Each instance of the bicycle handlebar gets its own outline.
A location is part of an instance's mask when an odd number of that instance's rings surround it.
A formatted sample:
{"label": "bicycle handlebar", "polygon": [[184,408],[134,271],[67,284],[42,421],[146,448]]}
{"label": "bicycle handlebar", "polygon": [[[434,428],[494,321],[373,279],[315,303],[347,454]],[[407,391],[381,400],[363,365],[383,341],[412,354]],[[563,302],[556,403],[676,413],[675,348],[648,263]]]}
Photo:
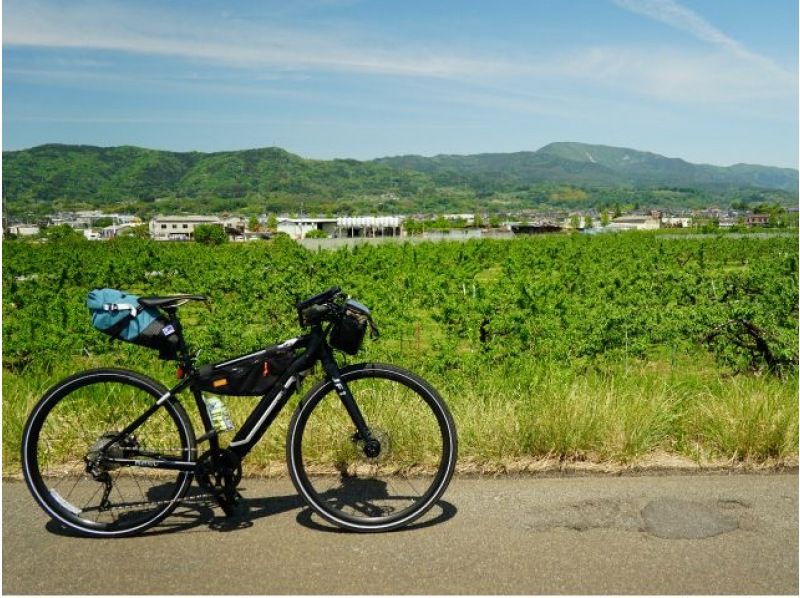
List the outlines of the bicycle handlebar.
{"label": "bicycle handlebar", "polygon": [[311,306],[327,303],[339,296],[343,293],[339,287],[332,287],[318,294],[297,303],[297,307],[298,311],[302,311]]}
{"label": "bicycle handlebar", "polygon": [[331,287],[325,291],[302,301],[297,302],[296,306],[297,308],[299,321],[301,326],[308,326],[319,323],[330,316],[335,314],[338,310],[338,306],[332,302],[343,294],[339,287]]}

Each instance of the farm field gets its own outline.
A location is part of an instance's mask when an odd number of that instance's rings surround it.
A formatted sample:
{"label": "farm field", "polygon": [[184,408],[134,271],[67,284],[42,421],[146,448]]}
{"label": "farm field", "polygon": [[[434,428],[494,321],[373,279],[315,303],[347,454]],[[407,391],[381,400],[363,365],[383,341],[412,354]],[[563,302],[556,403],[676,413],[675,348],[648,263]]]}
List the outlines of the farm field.
{"label": "farm field", "polygon": [[[537,237],[528,239],[370,245],[332,251],[309,251],[288,240],[212,247],[121,238],[110,242],[3,242],[3,473],[17,473],[22,425],[31,408],[48,386],[84,367],[117,365],[143,371],[170,386],[175,364],[160,362],[152,351],[110,340],[92,328],[84,299],[91,288],[113,287],[139,294],[201,293],[211,297],[210,307],[190,303],[180,311],[190,344],[201,351],[200,363],[222,359],[299,334],[293,301],[334,284],[372,308],[382,336],[348,361],[384,361],[407,367],[430,379],[450,405],[459,430],[461,471],[533,470],[541,462],[631,465],[659,458],[748,465],[796,463],[798,438],[797,359],[798,252],[796,236],[764,238],[746,237],[669,238],[644,232],[613,235]],[[291,403],[246,462],[250,474],[280,472]],[[225,401],[239,423],[255,399],[230,398]]]}

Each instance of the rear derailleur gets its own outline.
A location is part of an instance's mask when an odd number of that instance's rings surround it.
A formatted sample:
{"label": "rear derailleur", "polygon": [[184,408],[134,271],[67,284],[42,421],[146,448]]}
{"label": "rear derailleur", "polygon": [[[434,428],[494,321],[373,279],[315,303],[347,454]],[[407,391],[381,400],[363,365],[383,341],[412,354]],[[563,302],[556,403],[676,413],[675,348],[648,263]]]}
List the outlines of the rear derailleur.
{"label": "rear derailleur", "polygon": [[102,434],[94,444],[84,458],[86,473],[91,475],[94,480],[104,485],[104,490],[98,508],[99,512],[113,508],[109,499],[113,486],[113,481],[109,472],[119,467],[107,462],[105,457],[120,458],[128,457],[131,452],[135,453],[139,447],[138,441],[134,435],[130,435],[118,442],[109,444],[118,434],[119,432],[109,431]]}
{"label": "rear derailleur", "polygon": [[236,489],[242,477],[241,460],[237,454],[227,449],[212,449],[200,456],[197,465],[197,479],[200,487],[211,493],[226,515],[230,517],[235,514],[235,507],[242,497]]}

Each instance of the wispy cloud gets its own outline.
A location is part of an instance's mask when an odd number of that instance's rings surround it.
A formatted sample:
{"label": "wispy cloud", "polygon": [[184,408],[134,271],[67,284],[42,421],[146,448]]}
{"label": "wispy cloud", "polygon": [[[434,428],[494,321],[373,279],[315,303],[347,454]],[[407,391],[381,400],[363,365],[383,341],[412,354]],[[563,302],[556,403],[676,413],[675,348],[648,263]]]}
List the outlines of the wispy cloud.
{"label": "wispy cloud", "polygon": [[579,79],[634,92],[666,101],[730,104],[763,100],[786,100],[796,96],[796,79],[786,72],[767,70],[752,62],[739,60],[721,52],[706,53],[669,47],[596,46],[566,57],[560,63],[561,73]]}
{"label": "wispy cloud", "polygon": [[743,44],[727,35],[697,13],[673,0],[612,0],[616,5],[630,11],[664,23],[684,32],[688,33],[697,39],[707,42],[739,58],[749,61],[778,72],[785,72],[778,65],[768,58],[751,51]]}
{"label": "wispy cloud", "polygon": [[[672,102],[739,103],[796,97],[796,73],[790,73],[719,30],[701,16],[673,0],[612,0],[619,7],[667,24],[709,44],[710,48],[673,44],[669,46],[608,45],[557,47],[536,53],[496,54],[428,40],[405,40],[335,21],[300,24],[295,21],[249,19],[235,14],[211,15],[206,11],[178,10],[175,4],[122,3],[114,0],[5,0],[3,42],[7,46],[86,49],[180,59],[178,68],[153,72],[117,69],[115,56],[104,56],[94,64],[6,64],[6,72],[11,76],[46,79],[64,85],[84,83],[118,85],[139,83],[162,90],[189,88],[209,92],[298,96],[299,86],[289,83],[307,75],[322,73],[389,76],[419,79],[427,88],[418,97],[428,97],[433,78],[448,84],[456,80],[487,85],[481,94],[465,93],[463,100],[481,105],[494,93],[491,102],[522,113],[560,113],[578,84],[583,96],[605,91]],[[83,52],[77,57],[47,57],[55,61],[90,61]],[[233,82],[220,74],[227,70],[247,77]],[[187,65],[204,76],[193,79],[181,68]],[[409,94],[408,85],[402,85],[398,92]],[[289,3],[286,10],[299,10],[298,5]],[[319,95],[315,88],[308,89],[308,96]]]}
{"label": "wispy cloud", "polygon": [[280,70],[326,70],[365,73],[433,77],[461,76],[478,72],[514,72],[515,66],[501,60],[481,59],[451,52],[443,47],[414,50],[399,43],[356,40],[343,28],[326,33],[284,25],[215,21],[190,13],[177,14],[162,6],[155,10],[144,5],[77,1],[58,4],[40,0],[7,0],[4,7],[4,45],[95,49],[170,56],[247,67],[262,67]]}

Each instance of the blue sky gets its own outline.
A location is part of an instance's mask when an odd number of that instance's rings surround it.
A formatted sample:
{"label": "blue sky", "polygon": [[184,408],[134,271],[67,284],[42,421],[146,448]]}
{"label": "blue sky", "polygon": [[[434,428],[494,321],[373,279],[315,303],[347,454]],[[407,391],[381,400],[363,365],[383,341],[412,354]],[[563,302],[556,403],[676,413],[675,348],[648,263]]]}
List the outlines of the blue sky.
{"label": "blue sky", "polygon": [[3,5],[3,149],[18,149],[51,142],[108,145],[128,144],[161,149],[213,151],[278,145],[305,157],[367,159],[386,155],[531,151],[553,141],[578,141],[632,147],[698,162],[726,165],[739,162],[798,167],[798,8],[795,0],[670,0],[368,1],[344,0],[222,1],[4,0]]}

